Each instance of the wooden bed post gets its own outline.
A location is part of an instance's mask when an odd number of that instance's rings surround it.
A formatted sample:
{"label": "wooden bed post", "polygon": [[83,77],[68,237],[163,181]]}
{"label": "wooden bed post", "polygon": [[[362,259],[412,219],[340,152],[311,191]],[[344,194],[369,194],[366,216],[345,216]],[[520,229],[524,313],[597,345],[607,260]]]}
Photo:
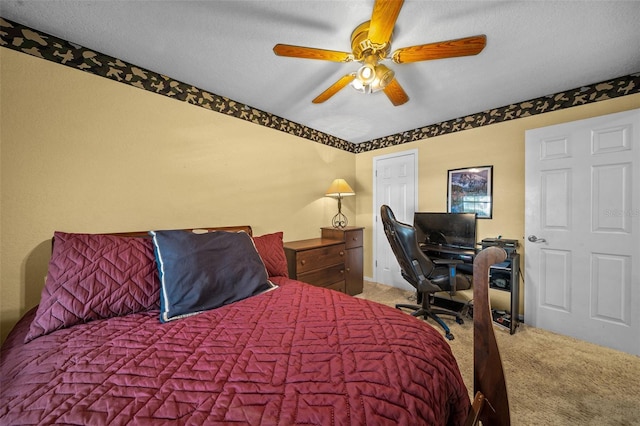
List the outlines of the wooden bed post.
{"label": "wooden bed post", "polygon": [[475,397],[466,425],[477,425],[479,420],[484,426],[510,426],[510,415],[507,391],[501,359],[494,332],[489,300],[489,267],[494,264],[502,262],[506,259],[506,253],[503,249],[496,247],[490,247],[483,250],[475,257],[473,271],[473,287],[474,356],[474,391]]}

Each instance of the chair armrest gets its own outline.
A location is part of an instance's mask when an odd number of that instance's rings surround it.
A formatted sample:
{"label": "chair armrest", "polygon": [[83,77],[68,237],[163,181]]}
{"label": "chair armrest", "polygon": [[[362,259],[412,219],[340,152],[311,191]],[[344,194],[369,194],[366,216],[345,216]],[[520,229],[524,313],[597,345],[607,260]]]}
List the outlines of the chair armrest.
{"label": "chair armrest", "polygon": [[[440,290],[440,287],[434,284],[424,276],[417,260],[414,259],[410,266],[413,270],[418,280],[416,289],[420,292],[425,293],[434,293]],[[402,276],[409,282],[414,281],[403,272],[401,272]]]}
{"label": "chair armrest", "polygon": [[461,260],[457,259],[433,259],[432,261],[435,265],[442,266],[448,266],[449,272],[449,283],[450,287],[449,294],[452,296],[456,294],[456,269],[455,265],[465,263]]}

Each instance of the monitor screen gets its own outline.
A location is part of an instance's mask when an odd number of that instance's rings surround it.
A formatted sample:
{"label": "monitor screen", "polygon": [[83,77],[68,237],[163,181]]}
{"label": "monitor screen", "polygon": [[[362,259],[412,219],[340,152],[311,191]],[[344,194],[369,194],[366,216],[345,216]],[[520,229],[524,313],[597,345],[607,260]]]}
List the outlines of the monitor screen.
{"label": "monitor screen", "polygon": [[476,243],[476,213],[446,213],[416,212],[414,215],[414,227],[416,228],[417,238],[419,243],[439,245],[454,248],[475,249]]}

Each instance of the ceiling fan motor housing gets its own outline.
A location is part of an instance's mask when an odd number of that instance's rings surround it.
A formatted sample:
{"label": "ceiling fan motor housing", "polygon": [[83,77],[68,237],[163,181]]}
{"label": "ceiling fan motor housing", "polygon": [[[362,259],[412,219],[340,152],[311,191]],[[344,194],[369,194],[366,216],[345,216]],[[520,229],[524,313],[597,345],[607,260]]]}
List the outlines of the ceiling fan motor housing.
{"label": "ceiling fan motor housing", "polygon": [[390,51],[391,43],[391,37],[388,42],[383,44],[374,44],[368,37],[369,33],[370,21],[366,21],[359,25],[351,34],[351,45],[354,59],[361,62],[371,55],[376,56],[378,60],[382,60],[386,58]]}

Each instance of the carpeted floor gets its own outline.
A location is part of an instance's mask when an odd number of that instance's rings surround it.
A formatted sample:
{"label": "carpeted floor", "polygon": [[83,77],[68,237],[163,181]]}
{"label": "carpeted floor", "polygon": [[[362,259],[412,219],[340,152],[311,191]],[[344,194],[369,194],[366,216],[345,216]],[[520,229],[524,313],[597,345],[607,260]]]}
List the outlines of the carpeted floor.
{"label": "carpeted floor", "polygon": [[[496,326],[495,332],[505,372],[509,396],[512,422],[515,426],[540,425],[640,425],[640,357],[635,356],[521,324],[514,336]],[[471,396],[473,388],[473,333],[472,320],[468,319],[463,325],[457,325],[453,319],[444,318],[456,338],[449,342]],[[357,296],[394,307],[396,303],[407,303],[416,294],[380,284],[365,282],[364,292]],[[440,328],[430,319],[430,324]]]}

